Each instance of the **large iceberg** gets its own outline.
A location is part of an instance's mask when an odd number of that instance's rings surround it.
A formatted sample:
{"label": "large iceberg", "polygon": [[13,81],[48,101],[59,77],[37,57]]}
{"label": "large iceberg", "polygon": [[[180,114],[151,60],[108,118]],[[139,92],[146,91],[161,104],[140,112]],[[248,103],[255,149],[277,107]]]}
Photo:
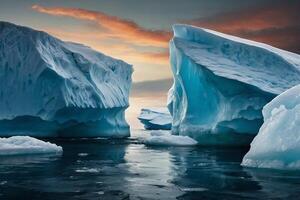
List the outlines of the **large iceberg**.
{"label": "large iceberg", "polygon": [[264,123],[260,129],[258,134],[251,143],[251,147],[249,151],[243,159],[242,164],[244,166],[266,168],[291,169],[300,169],[300,84],[294,87],[281,94],[274,99],[263,108]]}
{"label": "large iceberg", "polygon": [[123,137],[129,135],[129,126],[124,119],[124,112],[128,105],[128,98],[131,82],[132,66],[120,60],[114,59],[98,52],[84,45],[62,41],[43,32],[5,22],[0,22],[0,132],[0,136],[25,135],[43,137],[114,137]]}
{"label": "large iceberg", "polygon": [[18,155],[37,154],[61,154],[62,152],[62,147],[56,145],[49,142],[45,142],[28,136],[12,136],[14,137],[4,138],[0,138],[0,156],[9,155]]}
{"label": "large iceberg", "polygon": [[166,107],[157,107],[153,108],[143,108],[138,118],[140,121],[140,122],[144,124],[145,129],[150,130],[171,130],[172,122],[172,117],[170,114],[170,113]]}
{"label": "large iceberg", "polygon": [[300,83],[300,55],[289,52],[264,44],[228,35],[214,31],[186,25],[173,25],[174,36],[170,43],[170,60],[173,73],[174,83],[169,92],[168,105],[170,111],[173,117],[172,128],[173,133],[177,134],[190,136],[197,140],[199,144],[249,144],[263,123],[263,119],[261,111],[264,105],[271,101],[274,97],[286,90]]}

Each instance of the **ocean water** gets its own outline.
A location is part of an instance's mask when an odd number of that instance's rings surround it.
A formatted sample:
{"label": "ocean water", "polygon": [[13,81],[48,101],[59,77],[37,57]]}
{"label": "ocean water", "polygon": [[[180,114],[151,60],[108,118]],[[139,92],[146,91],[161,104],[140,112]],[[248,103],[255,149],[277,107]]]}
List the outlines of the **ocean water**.
{"label": "ocean water", "polygon": [[248,148],[194,147],[148,147],[141,143],[137,138],[133,137],[125,140],[93,139],[80,139],[68,140],[58,139],[50,141],[63,147],[64,151],[62,155],[9,156],[0,157],[0,200],[17,199],[42,200],[53,199],[58,200],[75,199],[106,199],[110,200],[119,199],[243,199],[300,199],[300,172],[294,171],[287,171],[244,168],[239,165]]}

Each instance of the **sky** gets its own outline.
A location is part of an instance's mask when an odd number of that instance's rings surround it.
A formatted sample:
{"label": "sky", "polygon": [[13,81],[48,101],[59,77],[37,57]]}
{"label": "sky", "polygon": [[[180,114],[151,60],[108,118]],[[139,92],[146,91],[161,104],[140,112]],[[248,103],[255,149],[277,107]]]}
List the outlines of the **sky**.
{"label": "sky", "polygon": [[127,114],[130,122],[136,126],[140,126],[135,118],[141,107],[156,106],[165,106],[167,91],[172,83],[172,74],[170,69],[168,53],[168,43],[172,35],[172,24],[179,23],[184,23],[211,29],[273,45],[293,52],[300,53],[300,0],[294,0],[173,0],[43,0],[0,0],[0,20],[26,26],[45,31],[63,40],[82,43],[110,56],[121,59],[134,66],[132,93],[130,100],[131,106]]}

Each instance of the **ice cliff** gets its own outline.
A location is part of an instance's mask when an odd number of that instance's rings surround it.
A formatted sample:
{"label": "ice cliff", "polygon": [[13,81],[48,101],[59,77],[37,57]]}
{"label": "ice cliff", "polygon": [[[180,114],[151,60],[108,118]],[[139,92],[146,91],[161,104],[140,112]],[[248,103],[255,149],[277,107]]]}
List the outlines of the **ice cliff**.
{"label": "ice cliff", "polygon": [[114,59],[83,45],[62,41],[44,32],[39,31],[5,22],[0,22],[0,132],[0,136],[21,135],[26,135],[42,137],[93,137],[102,136],[123,137],[129,135],[129,127],[124,118],[124,112],[128,105],[128,96],[131,84],[132,66],[120,60]]}
{"label": "ice cliff", "polygon": [[264,122],[257,135],[252,142],[250,150],[245,156],[242,163],[243,166],[266,168],[289,169],[300,169],[300,85],[298,85],[281,94],[274,99],[263,108]]}
{"label": "ice cliff", "polygon": [[268,45],[228,35],[214,31],[186,25],[173,25],[174,36],[170,43],[170,60],[173,73],[174,83],[169,92],[168,106],[173,118],[172,132],[176,134],[192,136],[200,144],[249,144],[251,140],[258,131],[263,122],[263,119],[261,111],[264,105],[271,101],[275,96],[292,87],[300,83],[300,56]]}
{"label": "ice cliff", "polygon": [[171,128],[172,122],[172,118],[167,108],[163,107],[158,107],[154,108],[143,108],[138,118],[144,125],[145,129],[150,130],[170,130]]}

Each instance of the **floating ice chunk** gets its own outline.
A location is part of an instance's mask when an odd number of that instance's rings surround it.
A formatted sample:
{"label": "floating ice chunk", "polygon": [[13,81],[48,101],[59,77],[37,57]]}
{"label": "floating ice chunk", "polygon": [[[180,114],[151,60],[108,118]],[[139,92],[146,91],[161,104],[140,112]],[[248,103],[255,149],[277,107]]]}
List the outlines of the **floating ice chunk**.
{"label": "floating ice chunk", "polygon": [[14,137],[4,138],[0,138],[0,156],[7,155],[15,155],[36,154],[53,154],[53,153],[57,154],[62,153],[63,150],[62,147],[56,145],[49,142],[45,142],[28,136],[12,136]]}
{"label": "floating ice chunk", "polygon": [[258,134],[254,139],[248,152],[243,159],[242,164],[243,166],[264,168],[289,169],[300,169],[300,85],[298,85],[281,94],[274,99],[263,108],[264,123],[260,129]]}
{"label": "floating ice chunk", "polygon": [[99,192],[95,192],[97,193],[95,194],[102,195],[106,192],[102,191],[98,191]]}
{"label": "floating ice chunk", "polygon": [[150,136],[162,136],[171,135],[170,132],[171,131],[161,130],[159,131],[152,131],[150,132]]}
{"label": "floating ice chunk", "polygon": [[97,168],[91,168],[83,167],[83,168],[75,170],[77,173],[99,173],[101,170]]}
{"label": "floating ice chunk", "polygon": [[0,185],[4,185],[7,184],[7,181],[2,181],[1,180]]}
{"label": "floating ice chunk", "polygon": [[199,187],[201,188],[180,188],[182,191],[187,192],[199,192],[208,191],[208,189],[207,188],[203,188]]}
{"label": "floating ice chunk", "polygon": [[173,135],[168,131],[153,131],[149,134],[151,135],[147,138],[146,137],[145,143],[146,145],[161,146],[190,146],[197,145],[197,141],[187,136],[181,136]]}
{"label": "floating ice chunk", "polygon": [[167,108],[163,107],[158,107],[154,108],[143,108],[138,118],[144,125],[145,129],[150,130],[169,130],[171,129],[172,121],[172,117],[170,114],[170,113]]}

